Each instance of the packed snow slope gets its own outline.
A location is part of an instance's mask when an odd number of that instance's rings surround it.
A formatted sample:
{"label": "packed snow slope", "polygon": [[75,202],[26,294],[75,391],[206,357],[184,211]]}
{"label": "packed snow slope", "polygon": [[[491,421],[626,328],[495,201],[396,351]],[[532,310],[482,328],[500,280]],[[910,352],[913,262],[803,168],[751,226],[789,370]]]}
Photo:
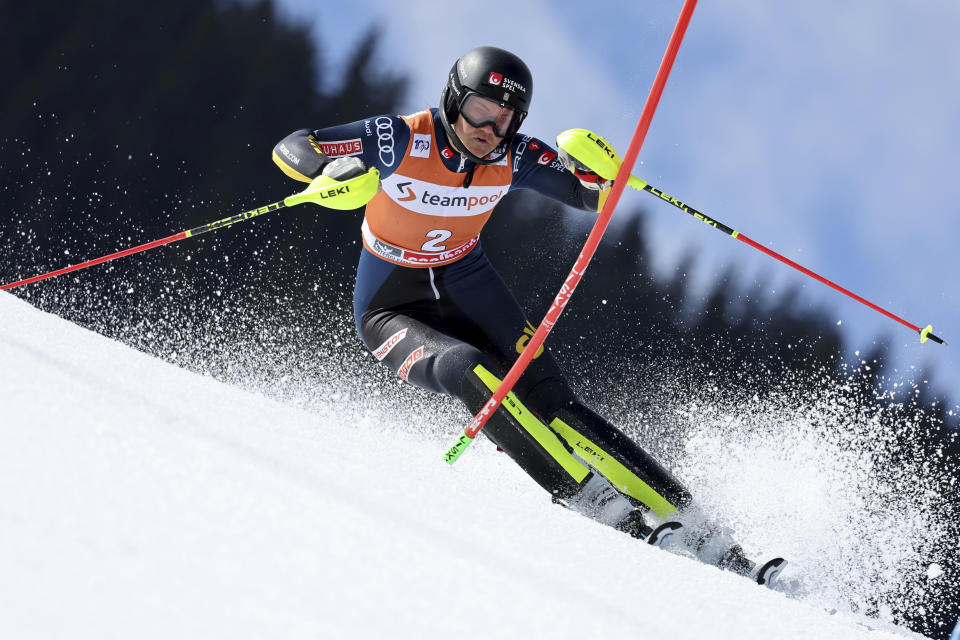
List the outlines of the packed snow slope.
{"label": "packed snow slope", "polygon": [[477,442],[452,469],[440,459],[448,442],[397,427],[397,417],[383,413],[358,419],[331,400],[328,411],[307,412],[175,367],[42,312],[8,294],[0,292],[0,638],[355,638],[359,637],[556,638],[914,638],[908,631],[849,615],[828,615],[820,605],[785,597],[718,570],[654,549],[554,505],[514,465],[485,442]]}

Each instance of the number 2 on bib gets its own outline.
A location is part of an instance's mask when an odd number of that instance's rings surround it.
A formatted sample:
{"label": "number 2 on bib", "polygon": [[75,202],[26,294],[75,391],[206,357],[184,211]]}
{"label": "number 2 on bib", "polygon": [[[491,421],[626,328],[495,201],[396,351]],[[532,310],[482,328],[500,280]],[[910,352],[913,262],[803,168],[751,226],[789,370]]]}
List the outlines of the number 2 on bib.
{"label": "number 2 on bib", "polygon": [[422,251],[435,252],[446,251],[446,245],[440,244],[451,237],[452,233],[451,231],[438,229],[439,230],[432,230],[426,233],[426,237],[431,239],[424,243],[421,248]]}

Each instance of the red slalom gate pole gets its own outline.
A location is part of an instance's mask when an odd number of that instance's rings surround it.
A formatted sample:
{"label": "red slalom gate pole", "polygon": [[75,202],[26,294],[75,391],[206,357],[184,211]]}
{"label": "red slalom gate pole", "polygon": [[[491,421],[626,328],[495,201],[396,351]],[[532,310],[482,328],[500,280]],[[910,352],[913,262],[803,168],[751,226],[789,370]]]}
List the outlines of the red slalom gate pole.
{"label": "red slalom gate pole", "polygon": [[493,395],[468,425],[458,440],[446,453],[444,459],[452,465],[476,436],[518,380],[556,323],[588,266],[605,232],[617,203],[627,183],[632,168],[638,156],[698,0],[685,0],[629,146],[608,197],[575,264],[541,323],[521,354],[497,388]]}

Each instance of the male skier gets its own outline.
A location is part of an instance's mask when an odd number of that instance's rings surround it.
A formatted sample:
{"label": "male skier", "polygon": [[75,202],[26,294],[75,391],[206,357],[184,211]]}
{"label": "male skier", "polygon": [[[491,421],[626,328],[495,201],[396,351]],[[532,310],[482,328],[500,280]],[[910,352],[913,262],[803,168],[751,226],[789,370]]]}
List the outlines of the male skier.
{"label": "male skier", "polygon": [[[273,159],[288,176],[307,182],[321,174],[343,181],[375,167],[381,172],[381,189],[366,206],[354,298],[355,320],[360,337],[375,357],[407,382],[462,399],[470,413],[478,412],[518,355],[518,341],[528,323],[519,305],[485,255],[478,235],[499,201],[512,189],[530,189],[578,209],[599,212],[609,191],[609,183],[565,153],[518,131],[532,103],[533,83],[528,66],[512,53],[493,47],[478,47],[465,54],[452,66],[438,107],[407,116],[381,115],[338,126],[294,132],[275,145]],[[672,531],[677,510],[691,508],[691,496],[664,468],[623,433],[580,401],[570,388],[549,350],[541,351],[513,389],[520,404],[498,410],[482,431],[559,503],[638,538],[654,542]],[[704,561],[762,579],[737,545],[715,527],[686,528],[687,541]]]}

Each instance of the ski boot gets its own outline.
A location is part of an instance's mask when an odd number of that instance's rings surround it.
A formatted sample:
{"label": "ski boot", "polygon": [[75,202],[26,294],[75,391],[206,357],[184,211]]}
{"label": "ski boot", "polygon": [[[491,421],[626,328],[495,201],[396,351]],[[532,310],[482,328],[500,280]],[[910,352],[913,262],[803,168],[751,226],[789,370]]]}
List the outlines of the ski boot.
{"label": "ski boot", "polygon": [[691,554],[700,561],[749,578],[759,584],[771,588],[775,588],[779,575],[788,563],[783,558],[777,557],[759,565],[748,558],[740,545],[733,542],[729,532],[712,526],[697,528],[685,528],[682,523],[675,521],[668,521],[655,528],[646,539],[648,543],[668,551]]}

